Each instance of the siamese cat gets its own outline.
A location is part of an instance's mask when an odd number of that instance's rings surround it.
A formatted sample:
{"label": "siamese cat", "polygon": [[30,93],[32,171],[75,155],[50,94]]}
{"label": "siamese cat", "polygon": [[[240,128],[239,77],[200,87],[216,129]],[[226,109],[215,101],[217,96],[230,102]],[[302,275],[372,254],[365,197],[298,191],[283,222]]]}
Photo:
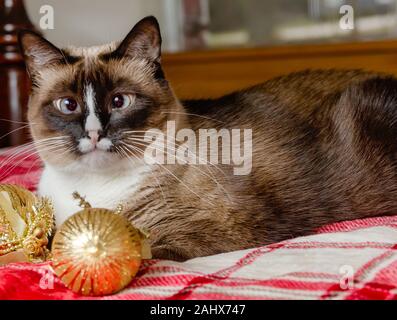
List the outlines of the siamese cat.
{"label": "siamese cat", "polygon": [[[161,37],[158,22],[154,17],[147,17],[136,24],[123,41],[99,47],[59,49],[37,34],[27,31],[21,32],[19,39],[32,83],[32,89],[28,110],[31,134],[45,167],[37,192],[52,199],[56,210],[56,224],[60,224],[79,209],[72,197],[73,192],[78,191],[95,207],[113,209],[123,203],[123,213],[136,227],[148,229],[154,258],[182,260],[260,246],[312,233],[321,226],[335,222],[397,213],[397,80],[391,76],[354,70],[303,71],[276,78],[259,85],[215,99],[188,101],[180,101],[174,94],[161,66]],[[170,122],[176,131],[186,129],[198,136],[203,129],[250,130],[251,135],[246,144],[252,147],[250,172],[237,175],[232,164],[215,164],[207,160],[201,164],[165,163],[149,163],[145,159],[146,149],[157,145],[145,140],[145,133],[152,129],[165,133]],[[172,145],[176,149],[184,142],[178,140]]]}

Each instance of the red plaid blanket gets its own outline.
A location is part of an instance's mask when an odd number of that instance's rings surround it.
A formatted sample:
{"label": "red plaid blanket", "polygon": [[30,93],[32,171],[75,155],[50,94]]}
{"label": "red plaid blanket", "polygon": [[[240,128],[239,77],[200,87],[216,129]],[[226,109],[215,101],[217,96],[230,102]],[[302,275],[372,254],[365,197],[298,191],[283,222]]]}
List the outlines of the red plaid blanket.
{"label": "red plaid blanket", "polygon": [[[138,275],[125,290],[117,294],[99,299],[313,299],[397,299],[397,216],[367,219],[334,224],[321,228],[316,235],[294,239],[260,248],[195,259],[182,263],[154,260],[144,262]],[[0,268],[0,299],[84,299],[66,288],[52,273],[48,263],[35,265],[31,264],[12,264]],[[0,156],[0,182],[18,184],[34,191],[41,172],[41,165],[37,158],[20,155],[10,159],[10,151]]]}

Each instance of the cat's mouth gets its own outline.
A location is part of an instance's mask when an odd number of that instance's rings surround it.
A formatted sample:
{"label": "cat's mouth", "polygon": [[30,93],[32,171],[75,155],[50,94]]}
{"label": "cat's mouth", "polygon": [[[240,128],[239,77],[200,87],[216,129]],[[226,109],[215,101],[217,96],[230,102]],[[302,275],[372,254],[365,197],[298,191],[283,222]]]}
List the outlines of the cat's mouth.
{"label": "cat's mouth", "polygon": [[106,138],[102,138],[101,140],[97,141],[92,141],[91,139],[87,138],[81,138],[79,142],[78,147],[79,151],[83,154],[86,154],[96,152],[96,153],[103,152],[110,152],[112,151],[114,146],[110,139]]}

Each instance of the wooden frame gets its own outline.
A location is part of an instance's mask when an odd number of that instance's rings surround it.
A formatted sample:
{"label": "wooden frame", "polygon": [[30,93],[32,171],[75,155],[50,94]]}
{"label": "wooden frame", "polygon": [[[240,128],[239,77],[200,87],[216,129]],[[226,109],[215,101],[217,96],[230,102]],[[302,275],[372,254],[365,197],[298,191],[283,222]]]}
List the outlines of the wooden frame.
{"label": "wooden frame", "polygon": [[182,98],[204,98],[217,96],[261,82],[280,75],[305,69],[327,69],[331,68],[344,69],[365,69],[374,71],[385,72],[397,75],[397,41],[383,41],[379,42],[346,43],[315,45],[296,45],[265,48],[253,48],[213,51],[191,52],[164,55],[163,60],[164,69],[178,96]]}
{"label": "wooden frame", "polygon": [[21,144],[27,141],[28,137],[28,132],[27,128],[23,129],[24,125],[23,122],[26,121],[26,108],[30,88],[30,84],[21,53],[20,54],[17,38],[17,31],[23,29],[35,29],[28,17],[23,0],[12,0],[8,1],[0,1],[0,138],[0,148]]}

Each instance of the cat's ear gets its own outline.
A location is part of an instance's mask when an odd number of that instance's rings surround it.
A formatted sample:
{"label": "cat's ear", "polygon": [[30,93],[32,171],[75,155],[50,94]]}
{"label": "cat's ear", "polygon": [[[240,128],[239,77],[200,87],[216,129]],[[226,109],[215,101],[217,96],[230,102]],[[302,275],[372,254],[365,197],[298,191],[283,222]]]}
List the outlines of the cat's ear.
{"label": "cat's ear", "polygon": [[120,44],[118,48],[116,49],[115,54],[120,57],[140,57],[153,62],[160,62],[161,58],[161,45],[162,41],[159,24],[156,18],[152,16],[149,16],[139,21]]}
{"label": "cat's ear", "polygon": [[33,76],[40,71],[43,67],[47,67],[53,65],[59,64],[65,62],[65,58],[63,52],[40,35],[34,32],[26,30],[24,30],[19,33],[18,37],[21,50],[25,59],[28,71],[32,77]]}

